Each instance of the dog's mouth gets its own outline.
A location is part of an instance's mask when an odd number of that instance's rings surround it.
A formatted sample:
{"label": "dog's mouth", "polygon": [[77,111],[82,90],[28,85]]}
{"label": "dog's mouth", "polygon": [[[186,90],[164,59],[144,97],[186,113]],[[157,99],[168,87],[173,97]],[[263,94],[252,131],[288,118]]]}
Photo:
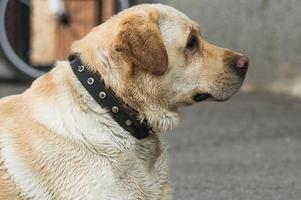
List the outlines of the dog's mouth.
{"label": "dog's mouth", "polygon": [[193,100],[196,102],[201,102],[206,100],[210,98],[211,96],[212,98],[212,95],[208,93],[199,93],[193,96]]}
{"label": "dog's mouth", "polygon": [[228,100],[230,99],[232,95],[228,97],[222,97],[214,96],[208,93],[199,93],[193,96],[193,100],[196,102],[200,102],[208,100],[211,101],[223,102]]}
{"label": "dog's mouth", "polygon": [[192,96],[188,99],[178,102],[174,105],[171,107],[171,111],[172,110],[176,109],[182,106],[188,106],[192,105],[196,102],[211,101],[219,101],[221,102],[226,101],[232,96],[228,97],[225,97],[221,96],[221,97],[217,95],[214,95],[210,93],[204,92],[206,93],[197,93]]}

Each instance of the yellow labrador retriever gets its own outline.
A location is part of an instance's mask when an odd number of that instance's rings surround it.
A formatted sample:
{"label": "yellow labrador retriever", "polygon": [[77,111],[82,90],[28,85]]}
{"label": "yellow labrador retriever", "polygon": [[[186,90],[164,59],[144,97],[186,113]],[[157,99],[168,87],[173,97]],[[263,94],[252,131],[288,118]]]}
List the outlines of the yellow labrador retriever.
{"label": "yellow labrador retriever", "polygon": [[212,45],[203,39],[199,25],[172,7],[156,5],[140,5],[121,12],[93,30],[81,40],[74,43],[72,47],[73,58],[69,61],[58,62],[53,70],[36,80],[29,89],[20,95],[12,96],[0,100],[0,199],[25,199],[48,200],[52,199],[107,200],[162,200],[171,199],[171,187],[169,181],[164,147],[161,143],[158,134],[172,129],[178,124],[179,118],[178,108],[187,105],[206,100],[224,101],[230,98],[242,85],[248,66],[248,58],[238,53]]}

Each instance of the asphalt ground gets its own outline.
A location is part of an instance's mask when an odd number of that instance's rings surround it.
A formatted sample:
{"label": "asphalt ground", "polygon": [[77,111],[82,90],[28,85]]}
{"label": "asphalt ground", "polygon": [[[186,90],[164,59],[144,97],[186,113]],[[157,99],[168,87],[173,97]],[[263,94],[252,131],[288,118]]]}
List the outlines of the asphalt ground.
{"label": "asphalt ground", "polygon": [[[170,174],[174,187],[174,199],[181,200],[301,200],[301,100],[296,98],[283,95],[275,95],[263,93],[253,93],[249,94],[239,93],[230,100],[224,103],[210,102],[204,102],[194,106],[182,109],[182,119],[178,128],[171,133],[166,133],[162,139],[167,142],[169,146]],[[0,83],[0,97],[21,92],[29,86],[22,84]]]}

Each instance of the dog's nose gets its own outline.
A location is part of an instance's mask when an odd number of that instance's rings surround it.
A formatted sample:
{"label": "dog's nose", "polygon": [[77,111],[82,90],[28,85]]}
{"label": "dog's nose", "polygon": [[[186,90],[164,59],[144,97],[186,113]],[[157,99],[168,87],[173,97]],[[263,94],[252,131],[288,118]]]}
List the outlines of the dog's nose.
{"label": "dog's nose", "polygon": [[249,64],[249,58],[245,56],[242,56],[238,58],[235,62],[235,69],[239,74],[244,75],[246,74]]}

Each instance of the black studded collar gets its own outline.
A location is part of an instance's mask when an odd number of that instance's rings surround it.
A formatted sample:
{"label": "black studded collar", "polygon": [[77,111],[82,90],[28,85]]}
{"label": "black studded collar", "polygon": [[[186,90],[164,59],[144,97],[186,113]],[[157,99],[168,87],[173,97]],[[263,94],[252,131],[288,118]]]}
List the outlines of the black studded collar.
{"label": "black studded collar", "polygon": [[151,134],[153,134],[153,130],[149,126],[146,121],[140,122],[137,118],[137,113],[134,112],[127,109],[125,105],[116,97],[111,89],[106,87],[104,83],[99,76],[93,73],[86,69],[85,65],[82,63],[80,58],[76,55],[70,55],[69,59],[71,67],[74,73],[78,79],[84,87],[100,106],[107,109],[111,115],[114,120],[123,128],[127,131],[134,137],[138,139],[143,139],[147,137]]}

